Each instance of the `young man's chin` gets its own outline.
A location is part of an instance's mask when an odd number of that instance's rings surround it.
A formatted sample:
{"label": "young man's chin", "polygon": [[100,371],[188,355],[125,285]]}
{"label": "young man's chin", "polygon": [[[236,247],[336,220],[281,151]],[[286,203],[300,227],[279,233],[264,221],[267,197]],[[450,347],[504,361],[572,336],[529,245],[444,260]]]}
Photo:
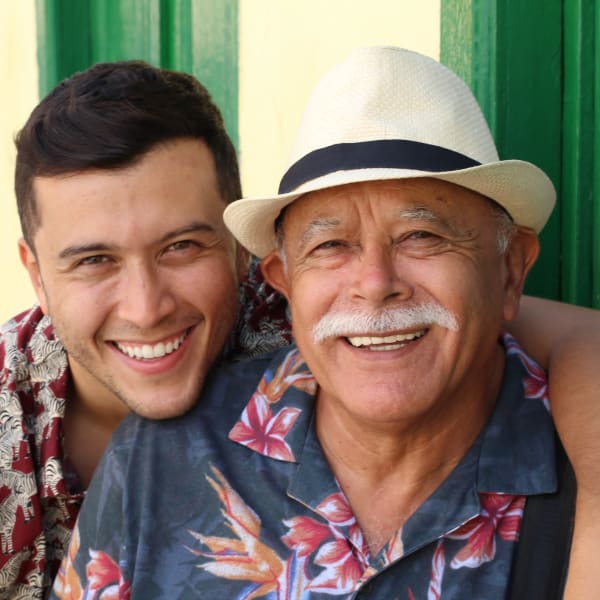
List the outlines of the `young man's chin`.
{"label": "young man's chin", "polygon": [[128,398],[121,398],[130,411],[142,417],[154,420],[160,420],[172,418],[180,416],[188,412],[195,404],[199,395],[199,391],[175,394],[167,388],[163,393],[154,391],[151,396],[133,395]]}

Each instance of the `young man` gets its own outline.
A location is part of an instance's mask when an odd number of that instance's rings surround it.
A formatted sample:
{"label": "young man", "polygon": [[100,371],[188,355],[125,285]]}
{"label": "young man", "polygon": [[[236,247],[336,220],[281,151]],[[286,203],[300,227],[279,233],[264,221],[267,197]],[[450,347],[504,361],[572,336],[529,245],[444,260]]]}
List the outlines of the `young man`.
{"label": "young man", "polygon": [[15,185],[23,236],[19,250],[40,304],[3,327],[0,357],[2,361],[0,439],[0,585],[2,597],[39,597],[48,586],[62,557],[86,487],[114,428],[130,410],[159,419],[182,414],[194,404],[209,369],[219,355],[237,318],[239,278],[247,269],[247,257],[226,229],[221,216],[226,205],[241,194],[235,149],[226,133],[220,113],[204,87],[190,75],[157,69],[139,61],[98,65],[63,82],[39,104],[18,136]]}
{"label": "young man", "polygon": [[435,597],[507,598],[523,515],[533,498],[553,495],[558,486],[545,374],[501,328],[517,314],[524,280],[538,253],[537,236],[554,205],[554,187],[537,167],[518,161],[499,161],[489,132],[473,96],[454,74],[429,58],[391,47],[358,50],[322,80],[309,103],[291,164],[277,196],[236,202],[225,210],[228,226],[248,249],[262,257],[266,278],[289,299],[297,348],[218,369],[206,382],[201,402],[182,418],[159,422],[130,417],[115,437],[93,483],[55,593],[59,598],[110,597],[218,598]]}

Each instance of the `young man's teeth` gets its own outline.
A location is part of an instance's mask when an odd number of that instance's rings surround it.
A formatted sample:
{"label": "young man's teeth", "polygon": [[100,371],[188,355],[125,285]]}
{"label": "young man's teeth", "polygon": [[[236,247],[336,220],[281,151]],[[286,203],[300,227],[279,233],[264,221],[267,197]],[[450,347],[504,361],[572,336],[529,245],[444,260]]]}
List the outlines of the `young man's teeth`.
{"label": "young man's teeth", "polygon": [[160,342],[154,345],[145,344],[140,346],[132,346],[115,343],[118,349],[132,358],[145,359],[151,359],[160,358],[177,350],[185,338],[185,334],[176,339],[166,343]]}
{"label": "young man's teeth", "polygon": [[420,331],[407,334],[401,334],[385,336],[355,336],[347,338],[351,345],[355,347],[363,347],[368,346],[375,350],[390,350],[398,348],[404,343],[418,338],[425,334],[425,330]]}

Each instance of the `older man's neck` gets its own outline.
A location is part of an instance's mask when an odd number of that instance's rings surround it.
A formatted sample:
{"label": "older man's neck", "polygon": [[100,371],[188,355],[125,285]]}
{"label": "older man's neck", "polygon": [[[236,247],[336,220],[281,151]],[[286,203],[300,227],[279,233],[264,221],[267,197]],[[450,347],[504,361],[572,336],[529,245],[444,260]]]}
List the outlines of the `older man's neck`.
{"label": "older man's neck", "polygon": [[365,536],[373,556],[398,532],[405,522],[445,479],[464,456],[477,437],[491,415],[499,389],[503,368],[503,362],[494,377],[495,381],[479,394],[466,394],[464,400],[455,409],[441,412],[433,417],[428,416],[417,422],[375,424],[357,423],[348,417],[332,411],[329,403],[317,400],[317,434],[326,457],[351,506]]}

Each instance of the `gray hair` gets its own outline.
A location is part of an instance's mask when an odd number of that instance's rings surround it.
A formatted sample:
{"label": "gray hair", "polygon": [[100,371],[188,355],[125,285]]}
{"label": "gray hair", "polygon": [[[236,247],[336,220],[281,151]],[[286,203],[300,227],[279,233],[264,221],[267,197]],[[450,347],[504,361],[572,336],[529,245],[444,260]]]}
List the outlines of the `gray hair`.
{"label": "gray hair", "polygon": [[503,255],[508,249],[513,238],[515,230],[515,225],[513,220],[509,213],[501,206],[493,200],[489,200],[489,202],[497,228],[497,235],[496,237],[497,249],[500,255]]}

